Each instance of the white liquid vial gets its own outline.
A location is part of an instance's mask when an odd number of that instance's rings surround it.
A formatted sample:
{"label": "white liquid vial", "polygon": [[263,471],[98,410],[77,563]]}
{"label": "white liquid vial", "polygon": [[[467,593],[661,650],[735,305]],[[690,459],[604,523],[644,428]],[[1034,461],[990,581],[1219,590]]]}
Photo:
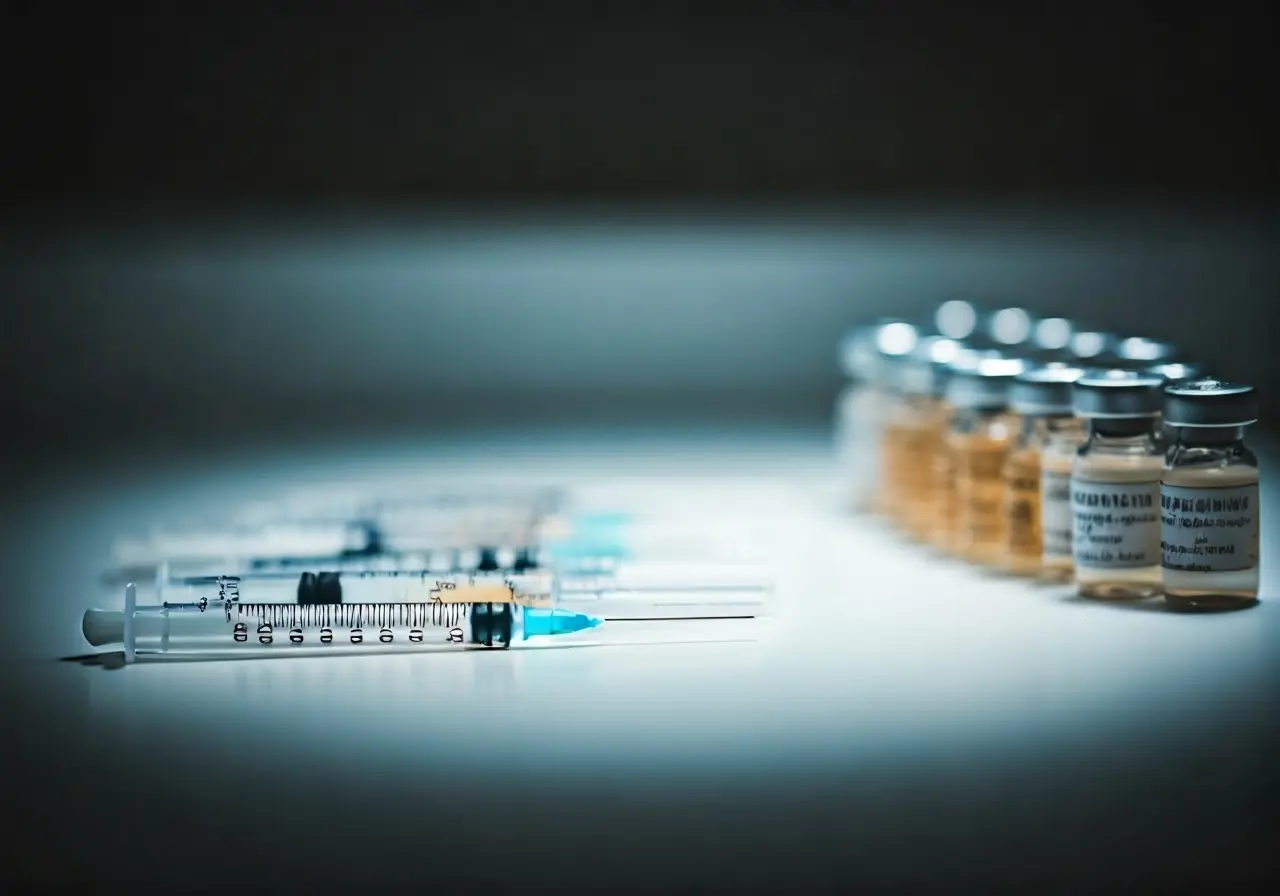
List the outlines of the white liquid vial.
{"label": "white liquid vial", "polygon": [[899,320],[884,320],[874,325],[855,329],[844,340],[840,349],[840,364],[849,380],[837,400],[835,412],[834,439],[842,504],[853,513],[865,513],[879,510],[884,499],[881,487],[881,474],[883,467],[883,445],[888,422],[893,415],[897,397],[892,380],[892,363],[912,351],[918,338],[918,329],[912,324]]}
{"label": "white liquid vial", "polygon": [[1070,484],[1073,530],[1074,579],[1080,596],[1103,600],[1135,600],[1159,595],[1162,589],[1160,487],[1164,463],[1160,453],[1159,435],[1163,380],[1159,375],[1120,370],[1107,370],[1080,377],[1072,388],[1074,412],[1086,422],[1087,437],[1073,461]]}
{"label": "white liquid vial", "polygon": [[1165,457],[1161,488],[1164,598],[1172,609],[1209,611],[1239,609],[1257,604],[1259,585],[1259,474],[1257,460],[1243,442],[1245,427],[1258,419],[1257,395],[1252,387],[1203,378],[1169,385],[1165,391],[1165,423],[1173,435]]}
{"label": "white liquid vial", "polygon": [[1010,389],[1010,407],[1023,421],[1023,429],[1005,464],[1006,497],[1005,512],[1007,517],[1005,567],[1011,574],[1035,577],[1052,583],[1071,579],[1073,523],[1069,482],[1071,461],[1086,435],[1083,422],[1073,414],[1072,386],[1085,373],[1081,368],[1053,361],[1022,373]]}

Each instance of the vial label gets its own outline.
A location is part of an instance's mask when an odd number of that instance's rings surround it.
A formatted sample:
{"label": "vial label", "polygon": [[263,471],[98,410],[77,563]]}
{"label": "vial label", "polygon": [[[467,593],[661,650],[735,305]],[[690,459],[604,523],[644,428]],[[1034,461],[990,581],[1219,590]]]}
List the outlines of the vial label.
{"label": "vial label", "polygon": [[1192,488],[1164,484],[1161,489],[1163,567],[1172,570],[1194,572],[1220,572],[1250,569],[1257,565],[1258,511],[1258,484],[1224,488]]}
{"label": "vial label", "polygon": [[1060,556],[1067,557],[1072,556],[1074,519],[1071,498],[1071,478],[1068,474],[1045,471],[1041,475],[1041,522],[1044,554],[1048,556]]}
{"label": "vial label", "polygon": [[1072,513],[1074,522],[1073,541],[1074,563],[1081,567],[1118,569],[1157,566],[1161,561],[1160,482],[1107,483],[1090,481],[1072,477],[1070,484]]}

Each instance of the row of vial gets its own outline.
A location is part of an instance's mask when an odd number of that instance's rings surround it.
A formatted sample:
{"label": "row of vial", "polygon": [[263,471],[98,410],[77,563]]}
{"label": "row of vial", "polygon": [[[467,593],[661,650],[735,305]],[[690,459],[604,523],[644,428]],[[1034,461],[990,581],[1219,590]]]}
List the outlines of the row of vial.
{"label": "row of vial", "polygon": [[1035,321],[1018,308],[985,313],[966,302],[941,305],[928,329],[903,320],[888,320],[853,331],[842,346],[842,365],[850,379],[837,408],[837,439],[851,508],[883,516],[910,539],[993,570],[1053,582],[1074,581],[1080,596],[1105,600],[1131,600],[1162,595],[1175,609],[1231,609],[1256,604],[1259,579],[1258,466],[1243,440],[1245,427],[1258,419],[1255,389],[1214,379],[1165,342],[1077,331],[1063,318]]}

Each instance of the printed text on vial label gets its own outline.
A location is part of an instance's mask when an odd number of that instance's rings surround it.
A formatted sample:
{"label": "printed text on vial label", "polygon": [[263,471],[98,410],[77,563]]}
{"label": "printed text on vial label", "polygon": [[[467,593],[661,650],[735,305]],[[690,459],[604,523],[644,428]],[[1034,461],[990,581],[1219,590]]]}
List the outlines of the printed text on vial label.
{"label": "printed text on vial label", "polygon": [[1061,557],[1070,557],[1072,553],[1073,531],[1073,521],[1069,475],[1044,471],[1041,480],[1041,521],[1043,537],[1043,551],[1046,556]]}
{"label": "printed text on vial label", "polygon": [[1163,566],[1168,569],[1191,572],[1222,572],[1249,569],[1257,564],[1258,542],[1258,485],[1252,484],[1238,487],[1207,489],[1163,485],[1161,492]]}
{"label": "printed text on vial label", "polygon": [[1137,568],[1160,564],[1160,485],[1158,481],[1130,483],[1108,483],[1088,481],[1073,477],[1071,481],[1071,503],[1074,522],[1073,545],[1074,560],[1077,566],[1095,568]]}

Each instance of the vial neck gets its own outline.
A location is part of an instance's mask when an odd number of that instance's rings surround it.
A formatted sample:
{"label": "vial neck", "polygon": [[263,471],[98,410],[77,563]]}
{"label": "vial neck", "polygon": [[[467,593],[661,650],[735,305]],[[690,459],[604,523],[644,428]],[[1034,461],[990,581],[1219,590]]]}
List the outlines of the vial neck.
{"label": "vial neck", "polygon": [[1177,445],[1181,447],[1200,447],[1204,446],[1227,447],[1242,444],[1244,436],[1244,426],[1229,426],[1227,427],[1175,427]]}
{"label": "vial neck", "polygon": [[1152,436],[1159,426],[1160,418],[1156,417],[1121,418],[1094,418],[1089,420],[1089,436],[1107,439],[1128,440],[1140,439]]}
{"label": "vial neck", "polygon": [[1003,405],[999,406],[962,407],[957,409],[958,415],[962,415],[979,420],[988,420],[1003,416],[1007,414],[1007,408]]}
{"label": "vial neck", "polygon": [[1081,437],[1084,433],[1082,422],[1071,414],[1043,414],[1041,415],[1023,415],[1022,420],[1022,433],[1028,437],[1037,436],[1042,438]]}

